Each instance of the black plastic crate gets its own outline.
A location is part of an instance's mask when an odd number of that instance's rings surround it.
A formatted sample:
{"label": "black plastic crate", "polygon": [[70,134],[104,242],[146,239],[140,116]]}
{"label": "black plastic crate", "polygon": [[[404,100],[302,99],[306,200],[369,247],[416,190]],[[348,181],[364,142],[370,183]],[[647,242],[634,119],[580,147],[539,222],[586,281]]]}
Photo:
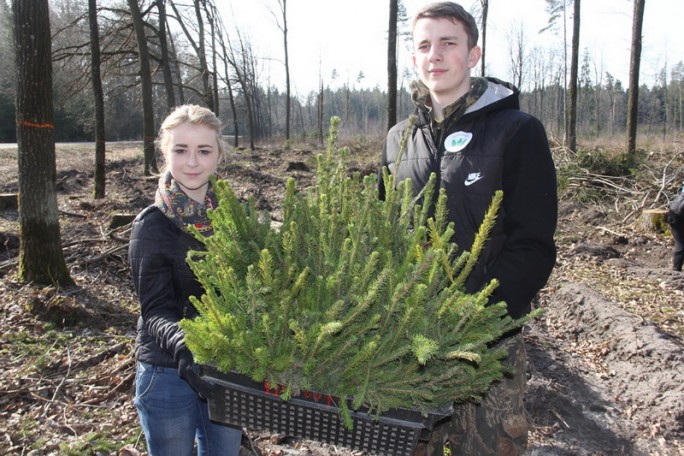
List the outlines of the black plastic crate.
{"label": "black plastic crate", "polygon": [[265,430],[285,434],[292,437],[309,439],[383,455],[412,455],[419,440],[427,440],[434,425],[452,413],[451,407],[423,416],[418,410],[399,408],[390,410],[380,415],[366,413],[361,410],[351,412],[353,429],[344,426],[337,403],[339,399],[323,394],[305,392],[286,401],[280,397],[281,388],[264,383],[256,383],[246,376],[234,373],[223,373],[204,365],[202,374],[205,379],[219,386],[220,393],[208,399],[210,420],[255,430]]}

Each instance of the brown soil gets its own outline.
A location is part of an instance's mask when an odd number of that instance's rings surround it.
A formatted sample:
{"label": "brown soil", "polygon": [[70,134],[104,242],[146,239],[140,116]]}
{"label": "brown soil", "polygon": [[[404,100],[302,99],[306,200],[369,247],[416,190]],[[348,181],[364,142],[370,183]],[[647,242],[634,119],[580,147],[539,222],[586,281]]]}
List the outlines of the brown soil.
{"label": "brown soil", "polygon": [[[677,455],[684,453],[684,275],[670,270],[671,240],[666,235],[641,230],[613,215],[612,203],[584,205],[562,200],[558,235],[559,261],[548,285],[540,294],[537,304],[547,311],[525,329],[529,357],[528,407],[533,424],[529,455],[596,455],[600,454]],[[126,252],[130,224],[115,229],[109,226],[113,213],[135,214],[151,202],[156,180],[143,177],[139,148],[129,144],[108,145],[106,199],[92,199],[92,145],[58,145],[58,197],[65,257],[77,286],[66,290],[20,283],[17,276],[19,222],[16,208],[0,209],[0,358],[3,368],[0,378],[0,452],[4,454],[137,454],[145,451],[132,400],[134,370],[133,343],[137,305],[130,280]],[[295,176],[301,188],[310,184],[314,173],[316,147],[285,149],[274,147],[234,151],[221,172],[240,196],[252,196],[277,219],[286,177]],[[363,454],[341,448],[248,430],[243,454],[285,455]],[[17,191],[16,148],[0,145],[0,193]],[[353,168],[372,173],[379,144],[350,144]]]}

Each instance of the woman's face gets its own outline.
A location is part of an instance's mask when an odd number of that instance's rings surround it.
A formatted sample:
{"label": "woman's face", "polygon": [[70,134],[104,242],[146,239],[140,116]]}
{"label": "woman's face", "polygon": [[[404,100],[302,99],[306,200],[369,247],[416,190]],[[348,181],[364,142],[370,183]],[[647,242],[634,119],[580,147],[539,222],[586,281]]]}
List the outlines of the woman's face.
{"label": "woman's face", "polygon": [[174,179],[188,196],[197,201],[203,203],[207,190],[209,179],[215,173],[219,162],[220,154],[216,132],[208,127],[201,125],[186,122],[174,128],[168,132],[169,136],[168,145],[165,154],[167,165]]}

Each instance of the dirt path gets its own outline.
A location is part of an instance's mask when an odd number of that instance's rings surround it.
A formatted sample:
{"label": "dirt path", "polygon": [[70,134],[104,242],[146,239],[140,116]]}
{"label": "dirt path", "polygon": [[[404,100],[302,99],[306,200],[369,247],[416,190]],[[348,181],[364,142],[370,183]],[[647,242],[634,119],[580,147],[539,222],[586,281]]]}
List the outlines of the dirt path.
{"label": "dirt path", "polygon": [[528,405],[539,431],[550,433],[555,441],[541,444],[532,454],[682,454],[682,436],[684,413],[684,359],[681,343],[662,333],[657,327],[635,315],[627,313],[595,292],[575,283],[566,283],[549,293],[545,316],[532,326],[527,338],[530,362]]}

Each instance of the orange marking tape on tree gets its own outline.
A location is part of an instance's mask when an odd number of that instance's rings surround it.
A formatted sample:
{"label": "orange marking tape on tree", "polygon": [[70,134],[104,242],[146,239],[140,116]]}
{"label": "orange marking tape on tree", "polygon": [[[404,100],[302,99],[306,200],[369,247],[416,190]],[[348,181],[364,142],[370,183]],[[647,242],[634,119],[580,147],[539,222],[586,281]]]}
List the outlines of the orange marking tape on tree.
{"label": "orange marking tape on tree", "polygon": [[50,123],[40,124],[22,120],[19,123],[24,126],[36,128],[53,129],[54,129],[54,125]]}

